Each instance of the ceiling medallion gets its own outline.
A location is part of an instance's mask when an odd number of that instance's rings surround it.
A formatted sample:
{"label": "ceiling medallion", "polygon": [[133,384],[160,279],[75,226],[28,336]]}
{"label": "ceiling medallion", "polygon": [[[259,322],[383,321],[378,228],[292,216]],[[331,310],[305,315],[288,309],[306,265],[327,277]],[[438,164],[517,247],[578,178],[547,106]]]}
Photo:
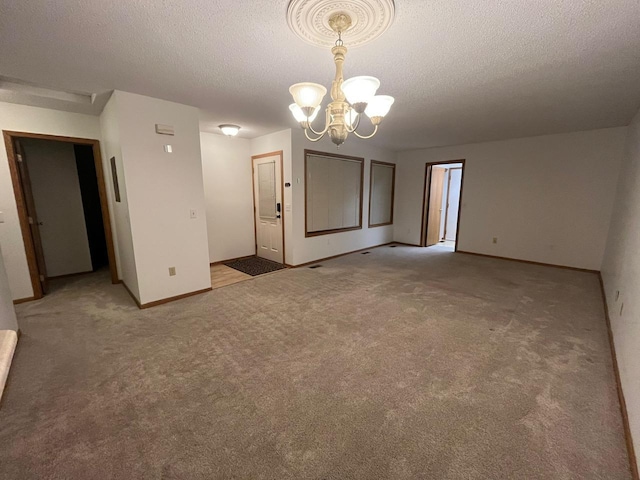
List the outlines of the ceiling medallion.
{"label": "ceiling medallion", "polygon": [[287,18],[289,26],[293,32],[306,42],[321,47],[330,47],[334,45],[335,39],[335,31],[330,23],[330,19],[337,13],[342,13],[349,17],[352,23],[344,37],[350,48],[366,44],[376,39],[388,29],[394,20],[395,12],[394,0],[291,0],[288,7]]}

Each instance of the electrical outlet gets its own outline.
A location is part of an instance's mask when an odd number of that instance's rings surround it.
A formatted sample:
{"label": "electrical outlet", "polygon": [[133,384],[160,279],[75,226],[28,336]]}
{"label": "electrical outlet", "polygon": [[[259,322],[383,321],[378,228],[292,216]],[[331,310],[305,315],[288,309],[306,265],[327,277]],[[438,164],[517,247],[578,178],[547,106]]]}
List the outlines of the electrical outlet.
{"label": "electrical outlet", "polygon": [[176,274],[176,268],[174,267],[169,267],[169,276],[175,276]]}
{"label": "electrical outlet", "polygon": [[495,244],[499,243],[498,242],[498,238],[497,237],[493,237],[492,243]]}
{"label": "electrical outlet", "polygon": [[615,297],[615,301],[617,302],[620,296],[620,291],[618,290],[617,289]]}

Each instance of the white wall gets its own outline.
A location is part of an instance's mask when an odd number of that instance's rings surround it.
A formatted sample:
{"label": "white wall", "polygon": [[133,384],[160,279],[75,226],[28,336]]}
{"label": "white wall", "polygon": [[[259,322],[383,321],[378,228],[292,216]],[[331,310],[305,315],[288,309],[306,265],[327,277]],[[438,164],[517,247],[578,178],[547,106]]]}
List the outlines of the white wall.
{"label": "white wall", "polygon": [[[0,330],[18,330],[18,326],[9,283],[5,267],[4,257],[2,255],[2,248],[0,248]],[[2,389],[0,388],[0,394]]]}
{"label": "white wall", "polygon": [[251,140],[208,133],[200,133],[205,201],[209,251],[209,262],[212,263],[255,254],[255,236],[253,214],[252,172],[251,165]]}
{"label": "white wall", "polygon": [[91,253],[86,228],[82,199],[74,149],[74,145],[71,143],[32,139],[21,140],[26,158],[38,222],[43,224],[39,227],[47,273],[49,277],[92,271]]}
{"label": "white wall", "polygon": [[[3,247],[3,256],[13,299],[19,299],[32,297],[33,293],[18,216],[5,147],[0,149],[0,210],[4,216],[4,223],[0,223],[0,243]],[[100,139],[100,127],[98,117],[6,103],[0,103],[0,130],[16,131],[76,137],[94,139]]]}
{"label": "white wall", "polygon": [[[630,425],[636,453],[640,464],[640,110],[629,127],[625,151],[625,157],[620,174],[617,192],[604,260],[602,266],[602,272],[621,380],[626,402]],[[616,293],[620,291],[618,299]]]}
{"label": "white wall", "polygon": [[18,326],[8,279],[6,274],[3,256],[0,247],[0,399],[2,395],[11,364],[17,340],[17,334]]}
{"label": "white wall", "polygon": [[[112,95],[115,99],[116,118],[127,196],[140,303],[144,304],[171,297],[206,289],[211,287],[210,277],[207,232],[199,126],[199,113],[197,108],[124,92],[117,91]],[[175,136],[156,135],[155,124],[173,125]],[[173,153],[165,153],[164,144],[172,144]],[[169,276],[169,267],[176,267],[176,276]],[[189,218],[192,210],[196,212],[196,218]]]}
{"label": "white wall", "polygon": [[[496,142],[401,152],[398,156],[395,241],[419,244],[421,223],[425,163],[466,158],[458,250],[581,268],[599,270],[602,262],[627,127],[564,134],[535,137]],[[493,236],[498,238],[498,244],[491,243]]]}
{"label": "white wall", "polygon": [[[283,184],[288,182],[293,184],[292,179],[292,133],[291,129],[284,130],[262,136],[251,140],[250,149],[251,156],[260,155],[279,151],[283,151],[283,165],[282,180]],[[293,223],[292,187],[285,187],[283,200],[284,208],[283,215],[285,236],[284,237],[285,259],[285,264],[294,265]]]}
{"label": "white wall", "polygon": [[[133,247],[126,182],[120,139],[120,126],[118,121],[117,96],[114,92],[105,106],[100,117],[100,121],[102,137],[101,150],[106,189],[108,199],[118,276],[139,300],[139,294],[138,281]],[[115,201],[113,177],[110,160],[113,156],[115,158],[120,196],[120,202]]]}
{"label": "white wall", "polygon": [[[368,219],[370,176],[370,161],[375,160],[396,163],[396,153],[375,147],[365,140],[360,140],[351,135],[339,149],[327,138],[317,143],[310,142],[305,137],[302,129],[294,129],[292,133],[292,160],[291,177],[285,176],[285,181],[291,181],[292,185],[291,194],[293,224],[292,239],[288,244],[293,247],[293,258],[286,263],[298,265],[319,259],[386,243],[393,241],[393,225],[368,228]],[[361,157],[365,158],[363,190],[362,229],[320,236],[305,238],[305,222],[304,149]],[[398,196],[398,190],[404,187],[396,179],[396,203]]]}

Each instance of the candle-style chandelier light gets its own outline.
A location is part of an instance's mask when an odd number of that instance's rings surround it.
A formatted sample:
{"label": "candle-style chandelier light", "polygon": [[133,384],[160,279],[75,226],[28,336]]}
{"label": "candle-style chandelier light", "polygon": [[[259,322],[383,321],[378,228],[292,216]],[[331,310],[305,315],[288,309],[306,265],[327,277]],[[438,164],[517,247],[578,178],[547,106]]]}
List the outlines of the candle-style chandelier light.
{"label": "candle-style chandelier light", "polygon": [[[294,117],[300,124],[309,140],[314,142],[323,138],[328,133],[333,143],[340,146],[351,133],[362,139],[372,138],[377,132],[380,124],[389,111],[394,101],[393,97],[386,95],[375,95],[381,83],[377,78],[369,76],[359,76],[343,80],[343,65],[347,50],[342,39],[342,34],[352,26],[352,18],[347,13],[336,13],[330,17],[328,23],[338,38],[332,51],[336,68],[335,78],[332,83],[330,95],[332,100],[326,108],[326,117],[324,130],[316,131],[311,124],[317,116],[327,89],[320,84],[305,82],[292,85],[289,90],[295,102],[289,106]],[[368,116],[373,126],[372,134],[361,135],[357,130],[360,125],[363,114]],[[310,131],[315,137],[310,136]]]}

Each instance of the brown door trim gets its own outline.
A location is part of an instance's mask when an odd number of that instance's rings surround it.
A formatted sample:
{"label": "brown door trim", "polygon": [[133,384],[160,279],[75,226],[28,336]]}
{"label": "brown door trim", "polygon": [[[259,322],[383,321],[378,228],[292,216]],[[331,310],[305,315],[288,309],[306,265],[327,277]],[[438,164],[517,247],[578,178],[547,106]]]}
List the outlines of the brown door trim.
{"label": "brown door trim", "polygon": [[256,256],[258,251],[257,246],[257,235],[256,212],[255,186],[254,169],[254,160],[272,156],[280,156],[280,169],[281,173],[280,178],[281,200],[281,218],[282,240],[283,265],[286,265],[285,219],[284,186],[283,150],[251,156],[251,161],[252,183],[251,185],[253,202],[253,213],[254,233]]}
{"label": "brown door trim", "polygon": [[428,162],[425,165],[425,170],[422,211],[421,228],[420,246],[425,247],[426,243],[427,218],[431,185],[431,181],[430,177],[431,167],[436,166],[461,163],[462,167],[460,194],[460,202],[457,221],[457,229],[455,247],[455,251],[458,251],[458,247],[460,236],[460,221],[462,210],[462,204],[466,159],[455,159],[457,160],[452,160]]}
{"label": "brown door trim", "polygon": [[14,147],[14,138],[30,138],[57,141],[77,144],[92,145],[94,159],[96,170],[98,187],[107,247],[111,279],[113,284],[118,283],[118,279],[111,225],[111,218],[109,210],[99,140],[70,137],[3,130],[3,135],[18,214],[34,295],[34,299],[42,298],[43,294],[40,283],[34,243],[31,234],[24,199],[23,189],[18,176],[16,154]]}
{"label": "brown door trim", "polygon": [[39,226],[39,222],[32,190],[27,158],[22,145],[18,138],[14,138],[13,145],[18,161],[16,164],[20,184],[23,190],[23,198],[29,225],[30,234],[33,241],[35,257],[39,275],[39,279],[42,293],[44,294],[48,293],[48,284],[47,273]]}

